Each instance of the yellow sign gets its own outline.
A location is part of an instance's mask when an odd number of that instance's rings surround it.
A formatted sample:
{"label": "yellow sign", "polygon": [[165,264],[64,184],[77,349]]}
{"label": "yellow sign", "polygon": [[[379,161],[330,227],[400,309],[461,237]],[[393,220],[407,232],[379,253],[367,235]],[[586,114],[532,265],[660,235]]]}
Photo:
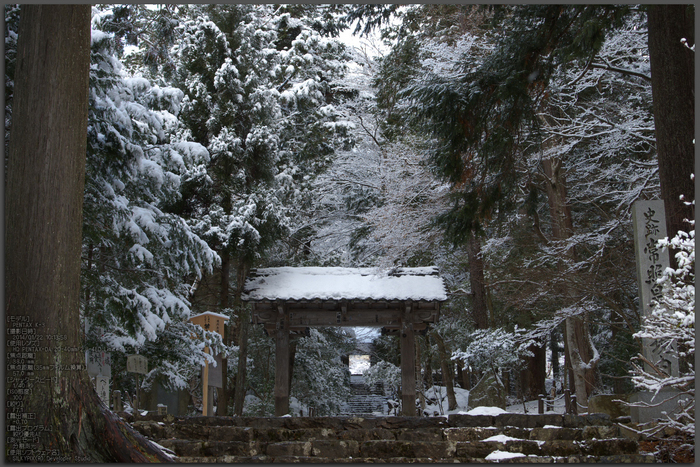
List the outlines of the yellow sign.
{"label": "yellow sign", "polygon": [[205,312],[198,315],[191,317],[189,321],[203,328],[204,330],[217,332],[223,339],[224,335],[224,325],[230,318],[224,315],[211,312]]}

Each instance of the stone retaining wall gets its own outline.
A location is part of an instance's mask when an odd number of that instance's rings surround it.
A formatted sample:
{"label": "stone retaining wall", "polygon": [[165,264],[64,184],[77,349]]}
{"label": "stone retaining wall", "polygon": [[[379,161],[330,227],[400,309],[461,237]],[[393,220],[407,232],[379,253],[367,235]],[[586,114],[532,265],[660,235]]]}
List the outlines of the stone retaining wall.
{"label": "stone retaining wall", "polygon": [[387,462],[398,463],[476,462],[579,463],[583,462],[630,463],[653,462],[653,455],[639,452],[637,440],[626,437],[624,431],[605,414],[594,414],[582,416],[557,414],[528,415],[520,414],[502,414],[491,416],[455,415],[431,418],[409,417],[278,417],[262,418],[240,417],[198,417],[148,416],[131,422],[136,429],[176,455],[179,462],[254,463],[284,462],[335,463]]}

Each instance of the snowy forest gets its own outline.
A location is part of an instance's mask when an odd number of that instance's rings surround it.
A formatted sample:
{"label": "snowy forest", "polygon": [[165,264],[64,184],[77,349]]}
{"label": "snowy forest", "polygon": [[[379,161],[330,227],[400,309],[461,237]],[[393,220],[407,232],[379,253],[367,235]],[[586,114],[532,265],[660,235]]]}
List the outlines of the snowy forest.
{"label": "snowy forest", "polygon": [[[93,5],[92,9],[88,122],[80,282],[80,323],[85,349],[110,353],[112,391],[120,390],[127,402],[137,393],[136,380],[125,366],[128,354],[148,357],[148,372],[138,383],[142,392],[156,386],[190,392],[192,414],[202,412],[202,364],[216,362],[205,346],[223,356],[223,386],[216,394],[217,415],[269,416],[274,413],[275,343],[262,327],[253,325],[243,288],[250,269],[282,266],[371,267],[379,276],[399,267],[437,266],[448,290],[439,321],[417,338],[417,402],[424,410],[438,388],[446,393],[444,411],[460,409],[454,391],[470,389],[489,372],[504,383],[509,404],[535,400],[541,394],[571,390],[585,413],[589,396],[674,387],[690,396],[680,416],[667,423],[694,434],[694,122],[689,130],[690,152],[671,162],[681,174],[663,173],[657,145],[647,11],[643,6],[564,6],[544,6],[410,5]],[[339,414],[350,395],[347,355],[362,341],[374,344],[367,381],[381,381],[398,394],[400,355],[397,337],[362,328],[314,328],[294,343],[291,394],[297,407],[313,407],[318,415]],[[648,320],[641,317],[632,223],[634,201],[663,198],[664,183],[682,191],[680,221],[671,224],[664,245],[673,260],[660,282],[664,294]],[[22,7],[5,4],[5,154],[11,144],[15,63]],[[642,360],[642,337],[669,343],[680,360],[680,375],[667,375]],[[192,324],[188,318],[207,311],[230,317],[224,336]],[[676,46],[694,60],[694,37]]]}

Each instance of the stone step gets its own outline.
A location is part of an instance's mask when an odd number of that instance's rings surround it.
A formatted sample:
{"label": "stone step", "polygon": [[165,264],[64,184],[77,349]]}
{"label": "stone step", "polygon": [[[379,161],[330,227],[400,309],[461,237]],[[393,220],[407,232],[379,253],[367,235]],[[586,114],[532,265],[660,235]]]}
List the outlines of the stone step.
{"label": "stone step", "polygon": [[356,401],[354,402],[361,401],[384,401],[388,398],[382,395],[370,394],[360,394],[358,395],[354,395],[350,397],[349,402]]}
{"label": "stone step", "polygon": [[371,407],[384,405],[384,399],[374,399],[361,397],[357,397],[359,398],[348,400],[348,406],[353,407],[363,407],[367,406]]}
{"label": "stone step", "polygon": [[337,431],[327,428],[312,428],[292,430],[284,428],[259,428],[224,426],[170,425],[162,425],[145,422],[137,422],[132,425],[140,432],[151,439],[171,439],[196,440],[249,442],[253,441],[270,442],[292,441],[303,440],[337,438]]}
{"label": "stone step", "polygon": [[366,398],[362,397],[359,397],[355,399],[350,399],[348,402],[348,406],[353,408],[362,407],[362,408],[367,407],[371,408],[380,407],[380,408],[385,405],[385,400],[383,399]]}
{"label": "stone step", "polygon": [[419,462],[423,463],[466,462],[493,462],[495,453],[501,457],[500,462],[526,463],[559,462],[644,462],[653,461],[653,455],[639,454],[636,440],[625,438],[619,427],[611,422],[610,417],[595,414],[583,416],[555,414],[534,415],[502,414],[494,416],[452,415],[448,417],[274,417],[264,418],[242,417],[195,417],[151,416],[131,423],[138,431],[176,454],[181,462],[254,463],[281,462],[345,463],[352,462]]}
{"label": "stone step", "polygon": [[569,414],[526,414],[506,413],[495,415],[477,415],[453,414],[448,417],[419,417],[385,416],[360,417],[352,416],[326,417],[243,417],[215,416],[175,417],[171,415],[149,415],[135,419],[129,414],[119,413],[127,422],[159,422],[165,424],[212,426],[234,426],[256,428],[286,428],[290,429],[307,428],[320,428],[343,429],[383,427],[387,428],[448,427],[504,427],[517,426],[523,428],[542,428],[551,426],[569,428],[583,428],[587,426],[614,426],[610,416],[603,414],[573,415]]}
{"label": "stone step", "polygon": [[364,383],[355,383],[351,382],[350,384],[351,394],[356,395],[373,395],[384,396],[384,391],[382,385],[378,383],[371,386]]}
{"label": "stone step", "polygon": [[431,423],[432,418],[417,418],[410,424],[401,421],[391,424],[391,417],[385,417],[382,423],[369,423],[383,418],[355,418],[335,419],[333,424],[330,420],[298,419],[307,422],[298,424],[288,423],[289,428],[261,423],[249,423],[257,427],[243,426],[198,424],[191,420],[184,420],[173,423],[146,420],[133,422],[133,426],[143,434],[153,439],[162,439],[173,438],[198,440],[245,441],[261,440],[266,442],[355,437],[360,440],[375,439],[400,439],[460,441],[476,441],[499,435],[503,435],[514,438],[545,441],[554,440],[569,440],[578,441],[588,439],[618,438],[621,434],[620,429],[617,425],[587,426],[579,428],[548,425],[534,428],[524,428],[512,426],[494,425],[485,427],[463,426],[452,426],[440,420]]}
{"label": "stone step", "polygon": [[405,464],[414,463],[420,464],[439,463],[524,463],[532,464],[561,463],[579,464],[584,463],[619,464],[631,464],[654,463],[653,455],[646,454],[628,455],[627,454],[597,458],[573,456],[553,459],[545,457],[529,456],[516,457],[505,460],[496,460],[465,458],[431,459],[433,458],[399,458],[377,459],[369,458],[359,459],[308,457],[270,458],[266,456],[240,458],[232,456],[224,456],[216,458],[196,457],[191,458],[185,457],[178,458],[179,463],[215,463],[219,464],[232,463],[250,464],[261,463],[300,463],[309,464],[313,463],[324,464],[389,463]]}
{"label": "stone step", "polygon": [[374,412],[384,412],[386,405],[386,399],[384,396],[372,395],[355,395],[350,398],[347,404],[346,415],[372,414]]}
{"label": "stone step", "polygon": [[373,440],[360,442],[352,440],[322,440],[275,442],[267,443],[258,441],[248,442],[224,441],[158,440],[160,445],[173,451],[179,458],[219,458],[225,456],[233,458],[250,458],[264,456],[275,459],[304,457],[339,458],[360,460],[365,459],[421,458],[434,459],[485,459],[494,452],[507,453],[521,456],[543,458],[570,458],[574,457],[595,459],[615,456],[639,454],[637,443],[628,439],[618,439],[575,441],[568,440],[538,441],[527,440],[454,442],[442,441],[425,441]]}

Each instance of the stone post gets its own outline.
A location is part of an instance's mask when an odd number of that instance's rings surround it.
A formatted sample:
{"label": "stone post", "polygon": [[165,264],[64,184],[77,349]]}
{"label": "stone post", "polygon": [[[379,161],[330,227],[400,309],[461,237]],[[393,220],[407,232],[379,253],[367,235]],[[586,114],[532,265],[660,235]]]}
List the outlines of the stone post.
{"label": "stone post", "polygon": [[[669,267],[668,251],[663,251],[656,246],[659,239],[667,237],[664,204],[662,200],[648,200],[644,201],[636,201],[633,206],[634,237],[641,316],[645,318],[650,316],[653,308],[652,301],[661,299],[662,287],[656,282],[662,276],[665,269]],[[679,376],[678,360],[676,356],[660,349],[659,342],[649,339],[643,339],[643,356],[670,376]],[[646,371],[654,371],[646,365],[645,365]]]}
{"label": "stone post", "polygon": [[[656,246],[659,239],[667,237],[664,203],[662,200],[636,201],[632,207],[636,261],[639,290],[640,310],[642,318],[650,316],[653,308],[652,301],[661,298],[662,288],[657,282],[670,263],[667,251],[663,251]],[[678,408],[679,391],[673,388],[664,388],[658,393],[651,391],[640,391],[630,396],[630,412],[633,423],[643,423],[665,417]],[[657,368],[669,376],[679,376],[679,366],[675,342],[671,344],[674,349],[670,352],[663,349],[660,342],[652,339],[642,339],[643,349],[643,356]],[[653,374],[657,371],[645,363],[645,371]]]}
{"label": "stone post", "polygon": [[121,391],[120,390],[116,390],[112,392],[112,397],[113,411],[116,412],[123,412],[124,408],[123,407],[121,395]]}

